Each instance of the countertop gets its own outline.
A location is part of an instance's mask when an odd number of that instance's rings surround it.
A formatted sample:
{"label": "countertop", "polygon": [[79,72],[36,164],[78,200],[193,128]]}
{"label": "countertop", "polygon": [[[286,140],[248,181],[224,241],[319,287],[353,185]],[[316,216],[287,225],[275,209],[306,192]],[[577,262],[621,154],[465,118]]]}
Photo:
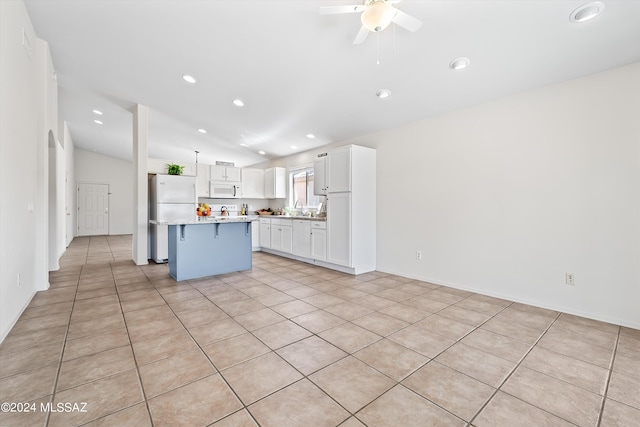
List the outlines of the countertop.
{"label": "countertop", "polygon": [[199,217],[195,220],[167,221],[160,221],[152,220],[148,221],[152,224],[161,225],[199,225],[221,223],[251,222],[259,220],[259,218],[257,215],[250,215],[248,216],[219,216]]}
{"label": "countertop", "polygon": [[149,223],[157,225],[197,225],[221,223],[250,222],[257,221],[262,218],[281,219],[310,220],[308,221],[326,221],[326,217],[293,216],[279,215],[248,215],[246,216],[219,216],[199,217],[195,220],[167,221],[162,221],[150,220]]}
{"label": "countertop", "polygon": [[282,219],[307,220],[314,221],[326,221],[327,217],[313,217],[302,215],[295,216],[283,215],[260,215],[257,217],[261,218]]}

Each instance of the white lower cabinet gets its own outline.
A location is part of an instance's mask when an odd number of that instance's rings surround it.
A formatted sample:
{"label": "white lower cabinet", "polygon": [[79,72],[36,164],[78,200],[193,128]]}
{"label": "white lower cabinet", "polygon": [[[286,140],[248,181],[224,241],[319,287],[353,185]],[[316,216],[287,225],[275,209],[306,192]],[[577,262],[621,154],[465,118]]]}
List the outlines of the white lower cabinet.
{"label": "white lower cabinet", "polygon": [[326,243],[327,239],[326,226],[326,222],[314,221],[311,224],[310,258],[321,261],[326,261]]}
{"label": "white lower cabinet", "polygon": [[260,246],[266,249],[291,254],[295,256],[309,260],[323,261],[327,261],[327,223],[323,221],[304,219],[274,218],[260,218]]}
{"label": "white lower cabinet", "polygon": [[310,258],[311,252],[311,221],[307,220],[292,220],[292,230],[293,234],[292,247],[292,254],[298,256],[308,258]]}
{"label": "white lower cabinet", "polygon": [[292,253],[292,227],[290,226],[282,226],[282,251],[288,253]]}
{"label": "white lower cabinet", "polygon": [[291,220],[289,219],[274,219],[271,220],[271,249],[280,251],[286,253],[292,253],[292,233],[293,235]]}
{"label": "white lower cabinet", "polygon": [[254,221],[251,223],[252,241],[252,250],[259,250],[260,246],[260,225],[258,221]]}
{"label": "white lower cabinet", "polygon": [[267,218],[260,218],[259,225],[259,239],[260,247],[269,249],[271,246],[271,219]]}

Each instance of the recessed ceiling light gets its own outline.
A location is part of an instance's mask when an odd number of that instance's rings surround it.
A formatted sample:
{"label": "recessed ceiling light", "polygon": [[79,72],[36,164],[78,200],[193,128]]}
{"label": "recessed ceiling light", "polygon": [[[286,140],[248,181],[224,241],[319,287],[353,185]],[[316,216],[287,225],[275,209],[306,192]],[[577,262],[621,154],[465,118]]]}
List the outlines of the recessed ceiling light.
{"label": "recessed ceiling light", "polygon": [[468,67],[470,63],[469,59],[465,57],[459,57],[461,58],[454,59],[449,65],[449,67],[453,70],[462,70]]}
{"label": "recessed ceiling light", "polygon": [[187,82],[191,84],[195,84],[197,81],[193,76],[189,75],[183,75],[182,78]]}
{"label": "recessed ceiling light", "polygon": [[315,137],[315,135],[310,133],[305,136],[310,139],[314,139]]}
{"label": "recessed ceiling light", "polygon": [[292,145],[290,148],[294,150],[297,150],[299,148],[296,146]]}
{"label": "recessed ceiling light", "polygon": [[381,89],[376,92],[376,96],[382,99],[388,98],[391,94],[391,93],[389,90],[385,89]]}
{"label": "recessed ceiling light", "polygon": [[94,120],[95,123],[98,124],[102,125],[103,123],[102,121],[98,120]]}
{"label": "recessed ceiling light", "polygon": [[576,23],[580,23],[588,21],[594,18],[604,9],[605,5],[601,2],[596,1],[588,3],[579,7],[572,12],[570,16],[570,21]]}
{"label": "recessed ceiling light", "polygon": [[258,153],[262,155],[265,155],[266,153],[264,151],[260,150]]}
{"label": "recessed ceiling light", "polygon": [[94,114],[98,115],[102,115],[104,114],[100,111],[95,109],[93,110],[92,110]]}
{"label": "recessed ceiling light", "polygon": [[241,143],[240,146],[244,147],[248,147],[249,145],[245,143]]}
{"label": "recessed ceiling light", "polygon": [[203,133],[201,134],[205,134],[208,132],[204,129],[200,128],[199,130],[198,128],[198,132]]}
{"label": "recessed ceiling light", "polygon": [[239,99],[234,99],[233,102],[233,104],[239,107],[241,107],[245,105],[243,101]]}

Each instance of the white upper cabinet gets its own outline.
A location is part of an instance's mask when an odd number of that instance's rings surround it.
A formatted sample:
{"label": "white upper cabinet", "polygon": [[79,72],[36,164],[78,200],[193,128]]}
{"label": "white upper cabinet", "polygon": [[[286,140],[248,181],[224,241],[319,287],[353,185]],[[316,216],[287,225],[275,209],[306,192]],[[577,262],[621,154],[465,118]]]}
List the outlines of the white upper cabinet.
{"label": "white upper cabinet", "polygon": [[210,197],[209,189],[210,191],[210,170],[211,166],[206,164],[197,164],[197,197]]}
{"label": "white upper cabinet", "polygon": [[243,168],[241,173],[242,187],[242,198],[248,198],[263,199],[265,196],[265,174],[263,169]]}
{"label": "white upper cabinet", "polygon": [[326,184],[326,155],[318,158],[314,162],[314,195],[327,195]]}
{"label": "white upper cabinet", "polygon": [[219,181],[239,183],[241,182],[241,169],[236,167],[225,166],[215,165],[211,165],[211,181]]}
{"label": "white upper cabinet", "polygon": [[226,177],[227,175],[226,181],[229,182],[233,182],[240,183],[241,181],[241,169],[236,167],[226,167]]}
{"label": "white upper cabinet", "polygon": [[286,168],[279,167],[275,167],[264,170],[264,197],[268,199],[281,198],[286,198],[287,192],[287,187]]}
{"label": "white upper cabinet", "polygon": [[352,170],[351,155],[352,146],[346,146],[331,151],[327,156],[326,165],[326,175],[325,179],[326,189],[327,193],[344,192],[351,191]]}
{"label": "white upper cabinet", "polygon": [[211,165],[210,168],[210,179],[216,181],[225,181],[226,179],[226,167],[224,166],[219,166]]}

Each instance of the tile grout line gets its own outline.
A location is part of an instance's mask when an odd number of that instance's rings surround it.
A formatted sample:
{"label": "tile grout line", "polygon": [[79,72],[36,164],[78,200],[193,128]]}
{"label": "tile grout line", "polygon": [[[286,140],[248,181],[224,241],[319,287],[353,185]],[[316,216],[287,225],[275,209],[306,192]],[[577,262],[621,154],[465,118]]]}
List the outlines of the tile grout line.
{"label": "tile grout line", "polygon": [[[515,367],[506,375],[504,379],[501,383],[495,390],[492,395],[488,398],[482,406],[474,416],[467,424],[469,427],[471,424],[484,409],[497,393],[513,374],[517,368],[521,366],[522,362],[539,343],[544,336],[560,317],[563,313],[558,313],[553,321],[537,339],[535,342],[528,350],[520,359],[517,363]],[[512,301],[508,306],[504,307],[498,312],[494,314],[486,320],[478,325],[474,327],[468,332],[457,339],[448,347],[437,355],[430,359],[404,378],[403,380],[417,371],[432,361],[446,351],[455,345],[460,342],[466,337],[472,333],[477,330],[483,325],[508,308],[514,304]],[[621,330],[622,329],[618,328],[618,332],[613,354],[610,361],[607,379],[599,415],[598,420],[598,425],[600,424],[603,410],[605,403],[609,385],[613,371],[613,366],[616,355],[621,334]],[[260,401],[280,391],[285,388],[290,386],[296,384],[304,379],[308,379],[308,376],[303,374],[292,365],[285,359],[276,352],[278,350],[287,346],[301,341],[310,337],[305,337],[281,347],[279,349],[272,349],[268,346],[270,350],[270,353],[274,353],[286,362],[290,366],[296,371],[301,373],[303,377],[302,378],[291,383],[251,403],[251,405]],[[193,337],[186,326],[182,322],[166,299],[164,299],[164,295],[158,292],[165,302],[165,303],[177,319],[183,326],[188,334],[193,339],[195,343],[205,355],[213,367],[216,368],[217,373],[220,373],[222,378],[224,379],[221,373],[216,367],[212,360],[207,356],[202,347]],[[409,389],[403,384],[399,381],[394,380],[395,384],[391,388],[386,390],[380,395],[370,401],[364,406],[357,411],[356,413],[361,411],[370,405],[377,400],[389,390],[397,385],[400,385],[414,393],[413,390]],[[242,404],[242,408],[223,417],[218,420],[214,421],[214,423],[219,421],[244,410],[246,410],[250,417],[259,425],[253,416],[248,410],[248,405]],[[361,360],[353,355],[358,351],[371,346],[380,341],[387,338],[386,336],[382,336],[381,338],[373,343],[369,344],[353,353],[347,353],[347,355],[333,362],[327,366],[337,362],[349,356],[354,356],[357,360]],[[230,318],[238,323],[233,316],[229,316],[227,312],[223,310],[214,302],[204,295],[200,289],[195,287],[189,283],[189,284],[193,289],[197,289],[201,295],[202,295],[213,304],[213,305],[221,310]],[[311,337],[315,337],[314,336],[325,341],[324,339],[317,334],[309,330],[305,327],[297,323],[290,318],[285,317],[286,320],[292,322],[311,333]],[[358,419],[355,414],[349,411],[337,402],[330,396],[327,396],[332,400],[345,409],[350,416],[342,422],[340,424],[346,423],[352,416],[354,419]],[[473,295],[470,295],[453,304],[449,304],[448,306],[430,314],[427,318],[433,315],[433,314],[437,314],[449,307],[451,307],[460,302],[471,297]],[[58,376],[59,376],[61,367],[63,354],[61,354],[56,379],[56,383],[54,386],[54,395],[55,393],[55,387],[57,387]],[[143,394],[151,422],[153,422],[151,416],[146,395],[144,392],[144,387],[142,387]],[[67,338],[69,331],[70,319],[67,325],[67,330],[65,336],[63,348],[62,352],[64,353]],[[249,298],[254,299],[256,298],[246,294],[240,289],[236,288],[231,284],[225,282],[225,284],[232,287],[239,292],[241,292]],[[135,352],[134,355],[134,359],[140,383],[141,387],[142,386],[142,382],[137,361],[135,358]],[[120,294],[116,285],[116,292],[118,296],[120,303],[121,313],[124,318],[124,313],[122,310],[122,303],[120,300]],[[75,302],[77,301],[77,294],[79,291],[79,282],[76,286],[76,292],[74,298],[74,303],[71,307],[75,306]],[[388,376],[367,363],[363,362],[367,366],[388,377]],[[241,404],[242,402],[238,396],[230,385],[224,381],[236,396]],[[123,408],[99,418],[100,419],[126,409],[127,408]],[[253,332],[243,327],[244,329],[259,341],[263,342],[253,334]],[[272,273],[284,278],[287,280],[291,280],[295,281],[297,279],[289,279],[283,276],[278,273]],[[418,320],[417,322],[409,323],[406,327],[399,329],[401,330],[413,325],[419,322]],[[151,282],[153,285],[153,281],[147,275],[144,270],[141,269],[143,273]],[[114,273],[113,270],[113,266],[111,262],[109,264],[111,269],[112,277]],[[324,308],[316,306],[317,311],[323,311]],[[134,348],[129,335],[129,343],[132,349]],[[396,304],[402,304],[404,301],[392,301]],[[347,323],[353,323],[354,318],[350,320],[346,320]],[[300,286],[311,286],[303,283],[299,283]],[[548,412],[534,405],[531,405],[547,413]],[[458,321],[456,318],[446,318],[454,321]],[[372,313],[379,313],[379,310],[375,309]],[[324,368],[321,368],[308,375],[315,373]],[[271,286],[268,283],[260,282],[267,286]],[[265,307],[275,311],[271,307],[267,306]],[[47,417],[47,425],[49,421],[49,414]],[[283,292],[276,288],[273,288],[274,290]],[[386,289],[395,289],[393,286]],[[328,343],[336,348],[335,344]],[[328,291],[319,291],[324,293],[328,293]],[[420,396],[428,401],[432,403],[430,400]],[[326,395],[327,393],[318,386]],[[296,300],[303,300],[296,297]],[[154,284],[154,288],[158,291],[158,290]],[[428,292],[422,295],[426,295],[430,292]],[[362,327],[366,330],[370,329]],[[229,339],[234,337],[226,338],[224,339]],[[471,309],[467,310],[476,311]],[[261,280],[253,278],[259,281]],[[328,280],[334,280],[333,278]],[[352,300],[346,300],[349,302]],[[128,333],[128,327],[127,329],[127,335]],[[424,329],[428,331],[430,329]],[[368,294],[371,295],[376,295],[374,294]],[[392,333],[399,332],[396,331]],[[310,381],[315,385],[310,379]],[[247,276],[251,278],[253,277]],[[187,384],[191,384],[191,382]],[[562,417],[558,417],[562,419]],[[115,257],[114,260],[115,263]],[[115,282],[115,276],[114,279]],[[125,324],[126,327],[126,321]]]}
{"label": "tile grout line", "polygon": [[[289,366],[303,376],[301,378],[274,391],[264,396],[248,405],[245,405],[235,391],[223,376],[221,371],[216,368],[225,382],[236,395],[241,403],[243,404],[243,408],[249,413],[252,419],[259,425],[260,425],[258,421],[254,418],[253,414],[249,410],[249,406],[253,405],[284,389],[305,379],[310,382],[326,395],[330,399],[346,411],[350,415],[343,422],[347,420],[351,417],[355,417],[354,413],[350,411],[337,401],[317,384],[307,377],[325,368],[324,367],[317,370],[308,375],[306,375],[290,363],[279,354],[276,351],[280,349],[293,344],[297,343],[314,336],[335,347],[340,348],[325,340],[312,331],[297,323],[291,320],[292,318],[285,317],[285,321],[289,321],[306,330],[312,334],[311,336],[302,338],[287,344],[277,349],[273,349],[262,340],[253,333],[253,331],[247,329],[236,321],[233,316],[229,315],[225,310],[220,307],[213,301],[212,301],[201,292],[200,289],[196,288],[200,293],[219,309],[223,312],[242,327],[250,334],[268,348],[270,349],[270,352],[265,354],[273,353],[286,363]],[[237,288],[231,283],[224,282],[224,280],[222,280],[225,284],[231,286],[237,291],[242,293],[250,299],[256,299],[248,295],[241,290]],[[346,355],[335,361],[332,364],[351,356],[354,354],[344,352],[346,353]],[[262,282],[258,279],[253,279],[262,283],[263,284],[272,288],[276,291],[283,292],[275,288],[264,282]],[[232,366],[236,366],[242,363],[244,363],[250,360],[253,360],[263,355],[260,355],[239,363]],[[286,280],[296,280],[294,279],[289,279],[283,276],[278,273],[272,273]],[[314,306],[317,310],[313,311],[321,311],[322,309],[316,306]],[[302,301],[300,298],[295,297],[294,296],[295,300]],[[271,307],[265,306],[267,308],[275,312]],[[302,286],[307,286],[309,285],[299,284]],[[200,346],[200,344],[198,344],[194,337],[194,341]],[[215,366],[212,360],[211,363]],[[231,368],[230,366],[226,369]],[[223,339],[219,341],[224,341]],[[206,357],[210,360],[208,356]],[[379,395],[376,399],[380,397]],[[230,337],[229,339],[234,337]],[[233,414],[229,414],[229,416]],[[384,337],[380,338],[383,339]]]}
{"label": "tile grout line", "polygon": [[[249,410],[249,406],[255,404],[284,389],[305,379],[315,386],[326,396],[347,412],[349,415],[341,424],[345,422],[350,418],[356,416],[346,408],[317,384],[307,377],[325,368],[324,367],[317,370],[308,375],[306,375],[294,366],[276,351],[287,346],[297,343],[314,336],[341,350],[343,350],[329,342],[325,340],[317,334],[292,320],[292,318],[287,317],[283,316],[286,319],[283,321],[289,321],[306,330],[312,334],[311,336],[302,338],[294,341],[276,349],[273,349],[266,343],[254,334],[254,331],[247,330],[247,333],[251,334],[255,338],[272,351],[269,352],[275,354],[289,366],[303,376],[301,378],[274,391],[262,397],[249,405],[245,405],[244,407],[258,425],[259,426],[260,424],[253,416]],[[265,285],[270,287],[277,291],[282,292],[288,295],[290,294],[275,288],[264,282],[262,282],[258,279],[253,279],[259,281]],[[331,363],[332,364],[344,359],[353,355],[345,352],[346,354],[345,356]],[[281,275],[278,273],[272,273],[286,280],[296,281],[295,279],[291,279]],[[251,299],[256,299],[250,296],[245,293],[240,289],[234,287],[238,291],[246,295]],[[212,301],[211,302],[217,307],[228,315],[229,314]],[[271,308],[272,307],[264,306],[266,307],[282,316],[282,315]],[[298,301],[303,301],[300,298],[290,295]],[[314,306],[317,310],[308,313],[322,310],[320,307]],[[257,356],[248,360],[253,360],[261,356]],[[302,286],[310,286],[306,285],[297,282]],[[233,287],[233,285],[229,283],[229,285]],[[233,316],[230,316],[234,321]],[[239,363],[233,366],[237,366]],[[245,329],[244,326],[240,325]]]}
{"label": "tile grout line", "polygon": [[[423,364],[417,369],[397,383],[396,385],[400,385],[409,391],[415,394],[421,398],[424,399],[453,416],[466,422],[464,419],[438,404],[423,396],[419,393],[410,388],[402,383],[407,378],[412,375],[420,369],[432,362],[441,363],[435,360],[436,358],[454,346],[459,343],[466,337],[477,330],[481,328],[481,326],[488,322],[496,316],[501,313],[515,303],[511,302],[510,304],[504,307],[484,321],[478,325],[473,327],[470,331],[466,333],[459,338],[455,340],[453,340],[454,342],[436,355],[432,359],[425,355],[429,360]],[[440,312],[445,309],[469,298],[476,294],[475,293],[472,295],[470,295],[455,303],[436,311],[425,318],[426,319],[431,316]],[[475,379],[473,380],[479,381],[465,373],[461,372],[456,369],[444,365],[458,373],[470,378]],[[482,406],[478,412],[479,413],[490,400],[494,396],[498,389],[496,387],[496,392],[493,393]],[[372,404],[377,398],[376,398],[360,409],[360,411],[366,407]],[[414,322],[413,324],[409,325],[404,328],[400,329],[401,330],[405,329],[421,321]],[[471,420],[465,425],[470,426]],[[478,349],[477,350],[485,352],[484,350]],[[477,416],[477,412],[472,419]],[[484,313],[477,312],[481,314],[486,314]],[[450,320],[458,321],[454,319]],[[409,349],[409,350],[416,351],[411,349]],[[422,353],[417,352],[421,355]],[[487,384],[481,381],[480,381],[482,383]],[[427,295],[424,294],[420,296]],[[435,333],[438,335],[440,334]],[[376,368],[371,367],[374,369]],[[488,385],[491,387],[493,386]],[[471,326],[471,325],[465,324]],[[473,311],[475,310],[470,310]],[[463,322],[458,322],[461,323]],[[502,334],[497,334],[500,335]],[[449,337],[444,337],[447,338]]]}
{"label": "tile grout line", "polygon": [[[345,353],[347,355],[337,360],[332,363],[336,363],[350,356],[354,357],[357,360],[363,363],[367,366],[372,369],[395,382],[393,386],[386,390],[381,394],[373,399],[364,406],[353,413],[346,408],[325,391],[321,386],[317,384],[306,375],[298,370],[295,366],[291,365],[288,361],[278,354],[276,350],[270,350],[275,353],[294,369],[304,376],[303,378],[266,395],[256,401],[251,404],[253,404],[270,396],[285,388],[302,380],[302,379],[306,379],[317,387],[326,395],[337,404],[348,412],[352,418],[353,417],[361,422],[363,422],[355,414],[359,412],[365,408],[370,405],[392,388],[399,385],[414,393],[414,391],[408,388],[404,384],[400,384],[406,377],[401,381],[397,381],[386,374],[380,371],[376,368],[361,360],[354,356],[355,353]],[[512,301],[510,304],[504,307],[496,313],[492,315],[487,319],[479,325],[475,327],[461,337],[454,341],[454,343],[452,344],[433,358],[429,358],[429,360],[413,371],[407,377],[416,372],[419,369],[423,367],[435,359],[436,357],[456,344],[465,337],[474,331],[513,304]],[[313,335],[311,336],[315,336],[320,339],[337,348],[340,348],[327,341],[321,337],[317,334],[301,325],[298,325],[295,321],[296,325],[297,325],[305,329]],[[360,326],[353,323],[353,320],[366,316],[372,313],[380,313],[375,309],[370,313],[368,313],[350,320],[342,319],[345,320],[345,323],[350,323],[356,326]],[[371,343],[356,351],[356,352],[364,349],[382,340],[388,338],[382,335],[381,338],[372,343]],[[408,327],[416,324],[424,319],[422,319],[415,322],[411,323],[400,329],[394,332],[395,333]],[[435,312],[429,314],[425,319],[455,304],[455,303],[447,306]],[[452,413],[446,409],[427,399],[425,399],[437,406],[456,417],[459,418],[458,416]],[[265,345],[270,348],[270,347],[256,336],[255,336],[252,331],[246,331],[248,332]],[[299,342],[310,337],[306,337],[288,344],[282,347]],[[466,297],[457,302],[459,302],[469,298],[476,294],[474,293]],[[420,295],[424,296],[431,291],[436,290],[432,289]],[[310,374],[311,375],[325,368],[326,366],[315,371]],[[366,328],[362,328],[377,335],[378,334]],[[322,311],[322,308],[316,306],[317,310],[314,311]],[[288,280],[295,280],[293,279],[288,279],[284,276],[280,276]],[[244,293],[242,290],[236,288],[239,292]],[[352,302],[354,304],[361,305],[356,303],[349,300],[348,302]],[[403,302],[393,301],[396,304]],[[372,295],[376,296],[375,294],[367,293],[368,295]],[[291,318],[286,318],[286,320],[291,321]],[[294,297],[297,300],[301,300],[300,298]],[[301,284],[301,286],[309,286],[307,285]],[[407,350],[416,351],[409,348]],[[418,394],[416,394],[422,398],[425,398]],[[279,275],[277,272],[273,274]],[[246,294],[250,298],[254,298]],[[362,306],[362,307],[369,308],[369,307]],[[479,314],[485,314],[484,312]],[[441,288],[440,286],[436,289]],[[386,288],[389,289],[394,289],[392,288]],[[374,278],[370,280],[375,280]],[[471,324],[467,326],[472,326]],[[418,352],[417,352],[419,354],[423,354]],[[256,359],[253,358],[249,360]],[[462,373],[463,375],[467,374]],[[368,281],[364,281],[363,283]],[[268,286],[268,284],[264,284]],[[248,409],[248,405],[246,408]],[[232,318],[234,317],[230,316]],[[455,320],[456,319],[450,319]]]}
{"label": "tile grout line", "polygon": [[[310,379],[308,379],[328,396],[346,410],[353,417],[358,420],[362,423],[366,425],[363,421],[358,418],[356,414],[360,412],[364,409],[372,404],[383,395],[393,388],[397,386],[401,386],[411,392],[415,394],[421,398],[426,400],[450,414],[457,418],[461,418],[454,414],[445,408],[430,400],[422,396],[402,383],[404,380],[431,362],[437,357],[458,343],[464,338],[479,328],[484,324],[500,313],[505,310],[513,304],[513,301],[510,304],[504,307],[496,313],[492,315],[487,319],[477,326],[474,327],[468,332],[461,337],[455,340],[452,344],[432,358],[429,357],[421,353],[411,349],[399,343],[396,343],[406,348],[411,351],[413,351],[428,358],[428,360],[402,379],[403,380],[398,381],[393,378],[389,377],[388,375],[367,363],[361,360],[355,356],[355,353],[347,353],[347,355],[342,358],[338,360],[333,362],[332,364],[351,356],[363,363],[367,366],[372,369],[395,382],[395,384],[391,387],[378,396],[374,398],[364,406],[353,413],[345,408],[317,384]],[[406,322],[409,324],[404,327],[398,330],[389,335],[389,336],[416,324],[425,319],[457,303],[457,302],[453,304],[449,304],[448,306],[429,314],[429,316],[412,323]],[[361,348],[356,351],[356,353],[377,343],[385,339],[388,339],[388,336],[381,336],[380,339]],[[368,315],[374,313],[380,313],[379,310],[375,310],[370,313],[360,316],[350,320],[342,319],[347,321],[346,323],[352,323],[352,321]],[[339,348],[333,344],[325,340],[321,337],[311,331],[310,332],[314,335],[333,346]],[[476,294],[475,293],[462,299],[458,302],[465,300]],[[436,289],[433,289],[423,294],[420,294],[421,297]],[[362,327],[364,329],[368,331],[378,335],[377,333],[366,328]],[[325,368],[327,368],[323,367],[312,373],[312,374],[317,372]],[[402,304],[402,302],[394,301],[395,304]],[[463,375],[468,376],[468,375],[463,373],[455,370]],[[486,314],[484,313],[477,312],[481,314]],[[396,341],[390,340],[391,341],[395,343]],[[320,311],[324,309],[319,308]],[[391,287],[386,289],[392,289]],[[374,295],[373,293],[368,295]],[[455,319],[450,319],[455,321]],[[356,326],[360,326],[355,324],[354,324]],[[302,326],[304,329],[307,329]]]}
{"label": "tile grout line", "polygon": [[[92,265],[85,262],[81,266],[78,279],[78,283],[76,289],[76,293],[74,297],[71,314],[73,314],[73,307],[75,307],[75,302],[79,300],[77,300],[77,294],[79,291],[80,281],[82,277],[82,273],[85,268],[91,269],[90,267],[86,267]],[[112,262],[116,261],[108,261],[109,271],[114,282],[114,286],[119,302],[121,310],[121,314],[123,315],[122,308],[117,290],[115,278],[113,274]],[[109,413],[95,419],[87,421],[82,423],[82,425],[101,419],[102,419],[126,409],[130,407],[121,408],[116,411]],[[112,376],[117,374],[112,374],[105,377],[89,381],[83,384],[91,383]],[[70,326],[68,326],[67,332],[65,336],[63,351],[64,353],[64,348],[66,348],[68,333]],[[86,249],[88,253],[90,247],[90,243],[93,238],[92,236],[86,236],[90,238]],[[63,353],[61,357],[59,370],[61,369]],[[47,421],[45,425],[48,425],[50,413],[47,417]],[[57,383],[59,375],[58,371],[58,377],[56,378],[56,382],[55,387],[57,387]],[[70,325],[71,317],[70,315],[69,325]],[[79,386],[79,385],[72,387],[73,388]],[[124,316],[122,316],[123,320],[124,322]],[[127,334],[128,336],[128,329]]]}
{"label": "tile grout line", "polygon": [[[516,364],[514,368],[506,375],[504,379],[495,390],[492,394],[485,402],[468,423],[467,426],[471,426],[473,422],[477,417],[484,409],[488,404],[501,389],[504,385],[521,365],[524,360],[538,344],[540,341],[549,330],[557,321],[563,313],[559,311],[553,322],[551,322],[548,326],[536,340],[527,351],[520,359]],[[532,406],[545,412],[545,413],[549,413],[549,412],[539,407],[528,402],[525,402]],[[551,414],[563,420],[565,419],[555,414]],[[515,397],[519,400],[523,400],[521,399]],[[566,420],[565,421],[570,422]]]}
{"label": "tile grout line", "polygon": [[[74,294],[73,303],[69,314],[69,318],[64,336],[63,342],[62,349],[60,353],[60,357],[57,368],[50,402],[53,406],[57,392],[57,388],[64,356],[64,353],[66,349],[67,342],[73,310],[75,306],[77,299],[77,295],[84,265],[83,265],[78,273],[78,277],[76,285],[76,289]],[[48,426],[50,421],[51,411],[48,412],[45,418],[45,426]]]}
{"label": "tile grout line", "polygon": [[[154,426],[154,422],[151,413],[147,397],[141,376],[140,370],[129,332],[129,329],[124,311],[120,297],[120,293],[117,284],[117,280],[113,272],[113,267],[110,261],[110,268],[116,290],[116,296],[117,294],[121,313],[127,334],[129,344],[134,361],[136,371],[142,393],[142,395],[150,422],[152,427]],[[127,408],[122,408],[118,411],[115,412],[117,413]],[[149,277],[140,269],[147,279]]]}
{"label": "tile grout line", "polygon": [[[513,302],[503,308],[493,315],[481,323],[477,326],[473,326],[471,330],[459,338],[454,341],[451,345],[447,347],[432,358],[405,346],[403,344],[397,343],[403,347],[422,355],[428,358],[428,360],[410,373],[401,380],[396,382],[396,383],[392,388],[397,386],[401,386],[412,393],[415,394],[421,398],[426,400],[441,409],[455,417],[461,419],[458,415],[454,414],[447,409],[430,400],[408,387],[404,384],[402,382],[416,372],[435,360],[435,358],[442,354],[458,343],[467,336],[478,329],[484,324],[500,313],[513,304]],[[454,303],[440,309],[435,312],[431,313],[426,317],[415,322],[411,323],[404,327],[396,331],[389,335],[389,336],[415,325],[420,322],[456,304],[469,298],[476,294],[474,293]],[[374,402],[383,395],[380,395],[368,403],[356,412],[360,412],[367,407],[374,403]],[[365,361],[364,363],[368,366],[386,376],[385,374],[374,367],[369,365]],[[440,287],[433,289],[418,296],[424,296],[430,292],[437,289],[442,288]],[[352,415],[362,423],[366,425],[363,421],[354,414]],[[452,368],[449,368],[457,372],[461,373],[462,375],[469,376],[466,374],[458,371]],[[372,343],[357,351],[359,351],[372,345],[376,343]],[[426,331],[429,330],[417,326]],[[389,339],[386,337],[382,337],[382,339]],[[379,311],[375,309],[374,313]],[[401,304],[403,302],[395,302]],[[446,315],[445,318],[450,319]],[[390,341],[395,343],[395,341],[391,340]],[[472,326],[472,325],[465,324],[465,325]],[[449,320],[458,321],[453,319]],[[437,335],[444,336],[436,333]],[[387,392],[387,389],[383,394]],[[485,314],[478,312],[476,313]],[[427,311],[421,310],[422,311],[426,312]],[[444,337],[448,339],[448,337]],[[379,340],[375,342],[379,342]]]}
{"label": "tile grout line", "polygon": [[621,331],[621,327],[619,325],[615,344],[611,359],[610,364],[607,375],[607,379],[605,385],[604,391],[597,421],[596,426],[597,427],[601,426],[602,418],[607,398],[610,383],[613,372],[614,365],[620,338]]}
{"label": "tile grout line", "polygon": [[[173,389],[160,394],[159,396],[193,383],[214,375],[219,374],[220,377],[231,391],[242,406],[243,407],[238,410],[226,415],[218,420],[215,420],[212,424],[243,410],[247,412],[251,418],[258,426],[260,425],[250,412],[238,394],[231,386],[218,368],[204,350],[199,342],[193,336],[191,332],[176,313],[169,303],[164,297],[164,294],[160,293],[152,280],[143,272],[150,281],[156,291],[164,301],[166,305],[180,323],[199,349],[216,371],[215,373],[195,380],[182,385]],[[231,319],[235,321],[228,313],[218,306],[205,295],[199,288],[195,288],[188,280],[185,280],[192,288],[196,290],[216,307],[226,314]],[[153,423],[153,419],[149,410],[150,417]],[[205,324],[206,325],[214,322],[210,322]],[[229,284],[223,281],[225,284],[230,285]],[[177,280],[176,283],[180,283]],[[167,358],[163,358],[162,360]]]}

